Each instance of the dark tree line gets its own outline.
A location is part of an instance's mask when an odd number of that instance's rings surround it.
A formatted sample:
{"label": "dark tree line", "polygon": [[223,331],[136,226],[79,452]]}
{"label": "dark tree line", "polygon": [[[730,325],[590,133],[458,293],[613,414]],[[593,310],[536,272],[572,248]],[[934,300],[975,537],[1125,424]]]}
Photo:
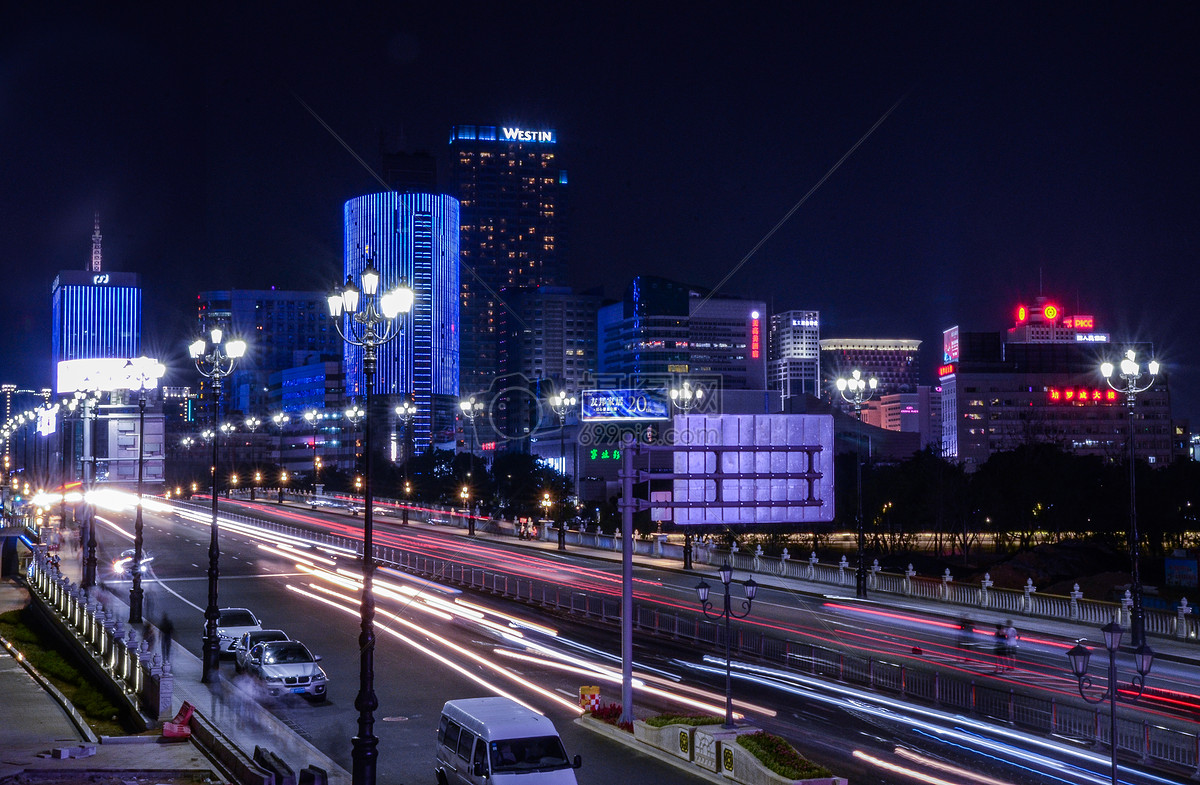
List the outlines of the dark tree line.
{"label": "dark tree line", "polygon": [[[926,549],[938,554],[968,554],[983,544],[1008,553],[1066,539],[1085,538],[1119,549],[1125,547],[1130,517],[1128,464],[1068,453],[1051,444],[1034,444],[995,454],[973,474],[927,450],[898,463],[864,465],[863,470],[864,527],[872,549],[879,554]],[[1198,546],[1197,514],[1200,503],[1200,464],[1183,460],[1159,469],[1140,462],[1136,467],[1139,529],[1145,555],[1159,556],[1176,548]],[[833,526],[838,531],[854,530],[856,506],[855,455],[837,455],[837,515]]]}

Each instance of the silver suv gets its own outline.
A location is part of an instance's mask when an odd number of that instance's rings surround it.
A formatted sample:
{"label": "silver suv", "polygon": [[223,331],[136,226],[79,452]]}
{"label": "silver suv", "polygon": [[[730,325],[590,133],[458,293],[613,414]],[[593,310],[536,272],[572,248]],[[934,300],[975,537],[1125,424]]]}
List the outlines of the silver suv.
{"label": "silver suv", "polygon": [[219,641],[219,652],[223,655],[232,655],[237,641],[245,632],[261,630],[261,624],[252,612],[244,608],[223,608],[218,610],[217,633]]}
{"label": "silver suv", "polygon": [[243,633],[234,645],[235,670],[239,673],[244,671],[249,650],[259,643],[290,640],[289,636],[281,630],[257,630]]}
{"label": "silver suv", "polygon": [[277,641],[258,644],[251,648],[246,659],[246,671],[259,678],[270,695],[277,696],[291,693],[304,694],[319,702],[326,700],[327,674],[316,664],[320,657],[314,657],[304,645],[297,641]]}

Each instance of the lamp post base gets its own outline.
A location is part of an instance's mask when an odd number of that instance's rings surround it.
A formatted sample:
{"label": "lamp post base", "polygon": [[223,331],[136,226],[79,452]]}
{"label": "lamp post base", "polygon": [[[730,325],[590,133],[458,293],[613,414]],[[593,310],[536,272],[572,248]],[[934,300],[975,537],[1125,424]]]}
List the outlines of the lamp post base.
{"label": "lamp post base", "polygon": [[202,663],[203,667],[201,683],[209,683],[219,678],[220,650],[219,639],[214,637],[205,637],[202,648]]}

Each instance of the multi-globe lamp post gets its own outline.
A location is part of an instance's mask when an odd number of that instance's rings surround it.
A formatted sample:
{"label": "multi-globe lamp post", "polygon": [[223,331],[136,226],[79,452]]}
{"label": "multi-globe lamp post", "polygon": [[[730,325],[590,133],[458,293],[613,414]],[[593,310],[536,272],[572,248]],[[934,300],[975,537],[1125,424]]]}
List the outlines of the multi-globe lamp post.
{"label": "multi-globe lamp post", "polygon": [[[559,421],[560,441],[560,460],[564,477],[567,475],[565,456],[565,425],[567,413],[578,404],[578,398],[564,391],[559,391],[549,397],[548,402],[551,408],[557,416]],[[566,520],[558,522],[558,550],[566,550],[565,539]],[[577,461],[573,461],[573,473],[578,477]]]}
{"label": "multi-globe lamp post", "polygon": [[[1140,540],[1137,517],[1135,450],[1136,404],[1137,395],[1150,389],[1155,383],[1161,367],[1157,361],[1151,360],[1146,367],[1148,378],[1143,384],[1143,373],[1135,351],[1130,348],[1115,369],[1112,362],[1101,363],[1100,371],[1110,388],[1124,395],[1129,416],[1128,451],[1130,502],[1130,528],[1129,532],[1132,586],[1131,631],[1134,645],[1139,646],[1145,643],[1143,592],[1140,574]],[[1119,369],[1120,384],[1114,382],[1113,373]]]}
{"label": "multi-globe lamp post", "polygon": [[312,428],[313,438],[313,488],[314,496],[319,493],[320,460],[317,449],[318,439],[318,431],[321,414],[318,410],[313,409],[305,412],[303,416],[306,422],[308,422]]}
{"label": "multi-globe lamp post", "polygon": [[408,496],[412,490],[409,480],[409,463],[412,457],[413,445],[411,422],[417,411],[416,402],[410,397],[406,397],[401,403],[394,408],[395,413],[403,424],[405,436],[404,465],[404,482],[406,502],[402,509],[402,524],[407,526],[409,515]]}
{"label": "multi-globe lamp post", "polygon": [[459,405],[460,410],[463,416],[469,420],[472,433],[470,444],[470,455],[474,455],[476,437],[475,422],[477,417],[481,415],[486,407],[484,403],[473,396],[460,400]]}
{"label": "multi-globe lamp post", "polygon": [[1094,685],[1088,670],[1091,651],[1080,642],[1067,652],[1073,674],[1077,678],[1081,697],[1089,703],[1100,704],[1107,700],[1109,704],[1111,765],[1111,784],[1118,785],[1118,776],[1116,706],[1118,702],[1134,703],[1144,692],[1146,678],[1152,667],[1154,651],[1142,641],[1134,651],[1134,659],[1137,676],[1131,677],[1131,688],[1123,691],[1118,685],[1116,657],[1124,630],[1116,620],[1101,628],[1108,657],[1108,670],[1107,683],[1101,695],[1090,697],[1086,691]]}
{"label": "multi-globe lamp post", "polygon": [[380,292],[381,275],[369,260],[359,277],[361,288],[348,276],[345,285],[331,293],[328,299],[330,313],[340,334],[345,342],[362,350],[362,367],[364,378],[364,541],[362,563],[362,597],[360,609],[360,683],[354,706],[358,711],[358,733],[352,738],[352,778],[355,785],[373,785],[377,779],[378,739],[373,733],[374,713],[379,704],[374,690],[375,604],[373,593],[373,498],[371,484],[371,399],[379,347],[398,336],[403,328],[395,317],[411,312],[414,300],[413,290],[403,283],[390,291]]}
{"label": "multi-globe lamp post", "polygon": [[142,623],[144,593],[141,572],[144,540],[143,531],[143,492],[146,390],[157,386],[166,369],[161,363],[146,357],[141,357],[129,362],[127,384],[129,389],[138,391],[139,420],[138,433],[138,468],[137,491],[138,501],[135,514],[134,558],[131,573],[130,608],[128,620],[130,625]]}
{"label": "multi-globe lamp post", "polygon": [[[219,661],[220,655],[217,622],[219,613],[217,601],[217,587],[219,568],[218,487],[217,472],[217,433],[210,428],[207,432],[212,444],[211,487],[212,503],[208,575],[208,597],[205,612],[205,632],[202,648],[202,683],[208,683],[219,674]],[[212,421],[214,425],[219,421],[224,378],[231,373],[236,363],[246,352],[246,343],[238,339],[227,339],[220,327],[214,327],[209,332],[209,342],[202,337],[189,345],[189,352],[199,373],[212,380]]]}
{"label": "multi-globe lamp post", "polygon": [[278,463],[281,468],[281,481],[279,497],[279,504],[283,504],[283,479],[286,475],[283,447],[284,431],[291,418],[286,412],[277,412],[270,417],[271,423],[276,427],[278,434],[277,451]]}
{"label": "multi-globe lamp post", "polygon": [[733,720],[731,683],[731,618],[743,619],[748,616],[757,590],[757,583],[751,578],[744,583],[745,598],[742,602],[740,614],[733,611],[730,589],[732,577],[732,569],[726,561],[719,570],[719,576],[724,588],[724,600],[722,613],[710,612],[714,605],[709,601],[710,585],[702,579],[696,587],[697,594],[703,615],[709,618],[724,620],[724,635],[726,670],[725,693],[725,719],[724,728],[731,729],[736,727]]}
{"label": "multi-globe lamp post", "polygon": [[[874,376],[864,380],[861,370],[854,369],[848,377],[839,377],[836,381],[836,387],[843,400],[853,405],[856,417],[861,425],[863,404],[874,395],[878,387],[878,381]],[[863,460],[860,448],[856,452],[856,483],[857,505],[856,517],[857,551],[856,582],[856,597],[866,598],[865,533],[863,511],[862,469]]]}
{"label": "multi-globe lamp post", "polygon": [[[673,405],[680,410],[682,414],[686,415],[695,407],[703,401],[704,391],[700,386],[693,388],[690,382],[685,380],[677,387],[672,387],[669,391],[669,396]],[[689,527],[684,527],[683,569],[692,569],[693,563],[693,536]]]}
{"label": "multi-globe lamp post", "polygon": [[359,457],[357,451],[357,429],[358,425],[366,415],[366,411],[358,404],[354,403],[345,410],[344,415],[351,423],[355,432],[353,441],[356,445],[353,457],[356,465]]}

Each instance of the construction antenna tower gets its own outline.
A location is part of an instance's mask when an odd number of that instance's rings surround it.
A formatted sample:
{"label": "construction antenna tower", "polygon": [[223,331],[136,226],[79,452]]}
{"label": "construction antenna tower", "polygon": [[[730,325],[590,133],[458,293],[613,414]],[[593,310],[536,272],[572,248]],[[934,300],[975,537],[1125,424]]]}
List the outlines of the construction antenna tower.
{"label": "construction antenna tower", "polygon": [[91,261],[89,269],[90,272],[101,272],[102,262],[102,255],[101,244],[102,236],[100,230],[100,221],[98,210],[95,214],[94,231],[92,237],[92,250]]}

